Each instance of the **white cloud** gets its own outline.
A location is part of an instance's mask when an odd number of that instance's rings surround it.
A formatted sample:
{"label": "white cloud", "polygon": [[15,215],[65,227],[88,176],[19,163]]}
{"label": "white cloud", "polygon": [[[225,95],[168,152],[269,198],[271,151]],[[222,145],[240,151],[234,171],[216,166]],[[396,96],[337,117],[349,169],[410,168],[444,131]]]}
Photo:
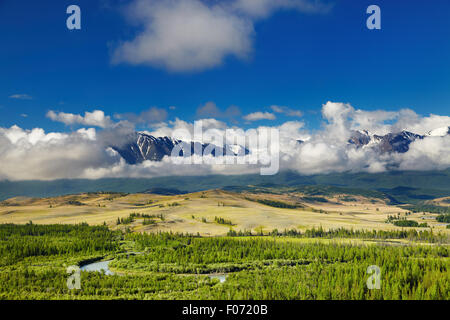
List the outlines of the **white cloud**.
{"label": "white cloud", "polygon": [[22,142],[20,141],[25,141],[30,144],[34,145],[39,142],[48,142],[62,139],[68,136],[63,133],[53,133],[45,134],[44,130],[40,128],[35,128],[31,130],[24,130],[16,125],[14,125],[8,129],[4,128],[0,128],[0,134],[8,139],[12,144],[17,144]]}
{"label": "white cloud", "polygon": [[243,117],[245,120],[250,121],[269,120],[275,120],[276,118],[276,117],[273,113],[265,112],[253,112],[255,113],[251,113]]}
{"label": "white cloud", "polygon": [[144,30],[133,40],[122,43],[114,52],[113,61],[117,63],[124,62],[132,64],[140,64],[163,67],[171,71],[191,71],[207,69],[220,65],[226,56],[235,56],[239,58],[246,58],[251,51],[251,37],[254,32],[252,22],[232,14],[218,4],[209,6],[204,2],[197,0],[152,0],[148,1],[136,0],[129,9],[128,14],[131,19],[139,23]]}
{"label": "white cloud", "polygon": [[226,123],[213,118],[196,120],[193,124],[180,119],[176,118],[176,120],[165,123],[160,123],[155,126],[152,131],[145,132],[153,136],[162,137],[167,136],[182,140],[186,138],[176,135],[185,132],[189,136],[191,140],[199,142],[207,143],[211,141],[201,139],[196,139],[194,131],[194,125],[201,123],[203,131],[211,130],[210,131],[218,130],[223,133],[228,127]]}
{"label": "white cloud", "polygon": [[32,96],[31,96],[27,94],[14,94],[8,97],[12,99],[23,100],[31,100],[33,99]]}
{"label": "white cloud", "polygon": [[96,110],[92,112],[85,112],[84,116],[77,114],[68,113],[60,112],[56,112],[51,110],[45,115],[49,118],[54,121],[61,122],[67,125],[82,125],[99,127],[104,128],[111,126],[113,123],[108,115],[106,117],[104,112],[100,110]]}
{"label": "white cloud", "polygon": [[303,113],[301,111],[292,109],[288,107],[284,106],[281,106],[273,105],[269,108],[271,108],[273,112],[277,113],[284,114],[291,117],[302,117],[303,115]]}
{"label": "white cloud", "polygon": [[397,156],[400,160],[400,164],[399,169],[404,170],[431,170],[436,169],[440,170],[448,168],[450,165],[450,135],[442,137],[426,137],[421,140],[417,140],[411,144],[408,152]]}
{"label": "white cloud", "polygon": [[385,171],[392,167],[396,167],[403,170],[420,170],[441,169],[450,167],[449,148],[449,136],[443,137],[428,137],[422,140],[417,140],[411,144],[408,152],[401,154],[396,153],[388,154],[380,154],[370,148],[358,149],[347,142],[354,129],[365,129],[381,135],[391,132],[395,133],[406,129],[416,133],[422,134],[439,127],[450,126],[450,117],[432,115],[424,117],[409,109],[405,109],[395,112],[389,112],[381,110],[373,111],[367,111],[356,109],[349,104],[343,103],[327,102],[322,109],[322,114],[325,121],[322,129],[314,134],[293,153],[292,160],[288,166],[303,174],[351,171],[356,172],[360,171],[375,172]]}
{"label": "white cloud", "polygon": [[30,130],[24,130],[16,126],[9,128],[0,128],[0,161],[2,165],[0,169],[0,177],[4,179],[17,180],[39,179],[48,180],[62,178],[78,178],[84,176],[83,172],[89,168],[95,168],[108,166],[119,160],[109,157],[103,146],[101,146],[95,138],[94,129],[86,129],[73,132],[68,134],[58,133],[45,133],[43,129],[37,128]]}
{"label": "white cloud", "polygon": [[398,111],[387,111],[383,110],[367,111],[355,108],[349,104],[331,102],[327,102],[323,107],[322,112],[323,117],[331,126],[326,127],[330,130],[332,128],[341,132],[332,132],[343,136],[351,130],[367,130],[379,135],[384,135],[390,132],[397,133],[403,131],[409,131],[418,134],[423,135],[434,129],[449,126],[450,124],[450,117],[431,114],[425,117],[418,114],[410,109],[402,109]]}
{"label": "white cloud", "polygon": [[450,117],[431,114],[427,117],[422,117],[418,115],[413,111],[408,109],[403,109],[398,113],[396,125],[392,126],[396,131],[407,130],[419,134],[423,135],[434,129],[449,126],[450,122]]}
{"label": "white cloud", "polygon": [[222,64],[226,58],[231,56],[240,59],[246,59],[251,54],[253,45],[254,32],[254,22],[258,19],[267,17],[276,10],[283,9],[292,9],[304,12],[313,13],[327,11],[329,7],[322,5],[319,1],[295,0],[241,0],[219,1],[197,0],[134,0],[127,10],[127,18],[141,29],[134,39],[120,43],[115,49],[112,56],[112,63],[128,63],[134,65],[146,65],[160,67],[174,72],[199,71],[216,67]]}

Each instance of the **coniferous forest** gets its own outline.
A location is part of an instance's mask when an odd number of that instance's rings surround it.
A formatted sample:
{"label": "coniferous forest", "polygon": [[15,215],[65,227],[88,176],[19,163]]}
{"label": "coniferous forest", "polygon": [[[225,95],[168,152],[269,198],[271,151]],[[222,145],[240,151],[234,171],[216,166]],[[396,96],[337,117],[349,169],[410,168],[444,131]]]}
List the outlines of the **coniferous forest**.
{"label": "coniferous forest", "polygon": [[[390,235],[385,232],[377,239],[376,234],[356,232],[343,229],[332,232],[309,230],[301,235],[290,232],[273,232],[267,235],[237,235],[225,237],[205,238],[194,235],[166,233],[152,234],[140,234],[109,230],[106,226],[70,225],[37,225],[29,223],[25,225],[0,224],[0,299],[276,299],[450,299],[449,250],[445,239],[437,235],[394,232]],[[67,285],[67,267],[73,265],[81,266],[97,260],[111,260],[109,267],[114,273],[80,271],[81,289],[69,289]],[[380,270],[380,289],[369,289],[367,283],[371,275],[367,271],[369,266],[378,266]],[[227,279],[222,283],[210,275],[223,274]],[[371,236],[371,241],[362,240]]]}

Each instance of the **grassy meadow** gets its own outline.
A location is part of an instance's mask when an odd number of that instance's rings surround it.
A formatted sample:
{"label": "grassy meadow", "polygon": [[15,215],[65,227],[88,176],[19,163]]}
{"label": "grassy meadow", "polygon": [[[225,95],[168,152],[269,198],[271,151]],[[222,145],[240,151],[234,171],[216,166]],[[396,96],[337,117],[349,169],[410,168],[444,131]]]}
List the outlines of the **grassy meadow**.
{"label": "grassy meadow", "polygon": [[[399,216],[422,223],[426,222],[434,231],[449,234],[449,229],[434,219],[440,214],[427,212],[413,212],[397,205],[390,205],[387,199],[341,194],[335,194],[324,196],[311,196],[296,192],[276,194],[271,193],[235,192],[220,190],[214,190],[189,194],[169,196],[148,194],[96,193],[63,196],[52,198],[14,198],[0,202],[0,223],[24,224],[31,221],[36,224],[74,224],[85,222],[92,226],[105,224],[114,230],[127,228],[134,232],[171,232],[198,234],[205,236],[222,236],[227,234],[230,229],[236,230],[268,233],[274,229],[282,230],[289,229],[304,230],[320,226],[326,229],[342,228],[372,230],[397,230],[401,228],[385,222],[389,216]],[[153,218],[155,223],[143,224],[144,218],[136,218],[125,224],[117,224],[117,219],[125,219],[133,214],[164,218]],[[215,218],[222,218],[229,223],[218,223]],[[282,208],[279,204],[291,206],[291,208]],[[261,199],[269,203],[262,203]]]}

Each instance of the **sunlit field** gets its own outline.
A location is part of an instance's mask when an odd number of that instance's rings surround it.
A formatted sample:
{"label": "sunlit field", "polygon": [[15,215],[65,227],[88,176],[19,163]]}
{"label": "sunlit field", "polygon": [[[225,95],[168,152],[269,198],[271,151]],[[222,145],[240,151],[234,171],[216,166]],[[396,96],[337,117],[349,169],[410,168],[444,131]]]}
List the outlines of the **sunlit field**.
{"label": "sunlit field", "polygon": [[[31,221],[37,224],[74,224],[85,222],[91,225],[101,225],[105,224],[113,230],[126,228],[133,232],[173,232],[197,234],[204,236],[222,236],[227,234],[230,229],[237,231],[252,231],[256,233],[268,233],[275,229],[282,231],[291,229],[304,230],[316,227],[327,229],[341,228],[360,230],[398,230],[402,228],[386,222],[389,216],[402,217],[422,223],[427,223],[427,227],[437,233],[449,233],[446,225],[436,221],[437,213],[423,212],[412,213],[399,206],[387,204],[384,199],[371,198],[359,196],[340,195],[324,196],[313,198],[297,193],[279,195],[263,193],[236,193],[219,190],[172,196],[145,194],[113,194],[93,193],[41,199],[23,198],[13,198],[0,203],[0,223],[24,224]],[[117,219],[126,219],[134,214],[138,216],[118,225]],[[144,224],[145,216],[152,217],[148,224]],[[275,205],[260,203],[266,201],[274,201]],[[275,207],[281,205],[293,206],[289,208]],[[222,218],[225,222],[219,223],[216,218]]]}

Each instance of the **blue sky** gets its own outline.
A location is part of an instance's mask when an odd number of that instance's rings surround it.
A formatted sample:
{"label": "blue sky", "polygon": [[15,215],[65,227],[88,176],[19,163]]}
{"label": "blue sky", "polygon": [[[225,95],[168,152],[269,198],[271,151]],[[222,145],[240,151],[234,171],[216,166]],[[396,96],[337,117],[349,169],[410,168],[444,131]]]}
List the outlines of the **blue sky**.
{"label": "blue sky", "polygon": [[[333,5],[330,11],[318,13],[307,13],[296,10],[278,10],[263,18],[253,20],[254,33],[250,36],[252,51],[244,60],[232,54],[225,56],[222,64],[204,70],[174,71],[161,66],[112,62],[113,53],[122,41],[131,41],[143,27],[129,22],[123,13],[128,1],[73,0],[69,1],[39,1],[1,0],[0,5],[0,33],[1,37],[0,64],[0,128],[16,124],[23,128],[43,127],[47,130],[65,130],[62,124],[53,122],[45,116],[48,110],[62,111],[79,114],[99,108],[109,115],[131,112],[139,113],[153,106],[167,110],[169,120],[177,117],[189,121],[196,119],[196,110],[210,100],[223,110],[232,105],[238,106],[243,115],[258,111],[271,112],[270,105],[286,106],[303,112],[305,121],[311,128],[320,124],[320,108],[328,101],[349,102],[354,106],[365,110],[410,108],[423,115],[433,113],[448,116],[450,103],[450,2],[445,0],[425,1],[369,1],[333,0],[324,2]],[[79,5],[82,12],[82,30],[67,30],[65,9],[71,4]],[[382,14],[382,30],[368,30],[366,26],[366,8],[371,4],[379,4]],[[288,116],[279,114],[276,120],[261,121],[260,124],[287,121]],[[17,94],[26,95],[21,99],[11,97]]]}

